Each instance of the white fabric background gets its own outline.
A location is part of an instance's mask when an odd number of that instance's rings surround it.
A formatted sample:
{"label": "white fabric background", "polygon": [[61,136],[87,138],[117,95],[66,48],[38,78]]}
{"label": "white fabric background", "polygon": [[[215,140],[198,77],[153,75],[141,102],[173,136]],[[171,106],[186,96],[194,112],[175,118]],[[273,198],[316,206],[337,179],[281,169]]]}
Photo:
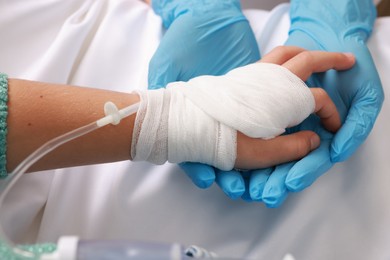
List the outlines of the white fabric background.
{"label": "white fabric background", "polygon": [[[195,244],[214,251],[223,256],[247,257],[254,259],[281,259],[287,253],[292,253],[298,259],[390,259],[390,192],[388,188],[390,183],[388,151],[390,124],[388,120],[390,107],[387,101],[375,127],[367,141],[349,161],[337,165],[308,189],[298,194],[292,194],[279,209],[269,209],[258,203],[248,203],[228,199],[216,185],[207,190],[197,189],[176,165],[153,166],[147,163],[124,162],[35,173],[24,176],[11,193],[1,211],[2,223],[13,239],[19,242],[55,242],[61,235],[77,235],[84,239],[127,239],[160,242],[179,242],[185,245]],[[50,0],[0,0],[0,70],[14,77],[127,91],[146,88],[148,61],[155,50],[162,35],[161,22],[147,6],[138,0]],[[283,42],[287,35],[288,21],[285,7],[280,7],[270,13],[265,11],[246,11],[264,53]],[[377,23],[370,45],[387,93],[390,87],[390,18],[380,18]]]}

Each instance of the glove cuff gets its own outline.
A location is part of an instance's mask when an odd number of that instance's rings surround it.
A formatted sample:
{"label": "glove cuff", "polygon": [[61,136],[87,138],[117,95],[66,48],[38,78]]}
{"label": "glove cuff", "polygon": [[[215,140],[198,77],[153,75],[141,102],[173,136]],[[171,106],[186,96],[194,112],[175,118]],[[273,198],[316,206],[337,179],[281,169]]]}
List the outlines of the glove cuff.
{"label": "glove cuff", "polygon": [[[343,3],[324,1],[311,1],[300,0],[296,1],[292,1],[290,9],[291,26],[290,28],[289,35],[297,31],[302,31],[319,43],[329,42],[328,38],[344,40],[347,38],[357,38],[365,42],[371,34],[376,17],[376,10],[371,0],[367,1],[362,1],[358,3],[349,3],[346,5]],[[325,49],[329,49],[329,46],[321,46]]]}
{"label": "glove cuff", "polygon": [[212,0],[152,0],[152,7],[156,14],[162,18],[163,24],[165,28],[169,28],[172,22],[178,17],[183,14],[187,13],[200,14],[204,14],[210,12],[217,12],[223,10],[231,10],[235,12],[241,13],[241,5],[239,0],[226,0],[222,1]]}

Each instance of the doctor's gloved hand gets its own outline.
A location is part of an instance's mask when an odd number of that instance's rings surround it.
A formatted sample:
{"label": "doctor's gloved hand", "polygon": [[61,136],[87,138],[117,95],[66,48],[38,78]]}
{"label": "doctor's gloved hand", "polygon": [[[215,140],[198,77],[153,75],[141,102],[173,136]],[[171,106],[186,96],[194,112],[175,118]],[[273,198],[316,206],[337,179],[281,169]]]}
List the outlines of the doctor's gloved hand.
{"label": "doctor's gloved hand", "polygon": [[[168,83],[176,81],[185,81],[200,75],[222,75],[235,68],[255,62],[261,58],[255,38],[247,20],[242,13],[239,0],[210,1],[202,0],[152,0],[152,6],[155,11],[162,19],[164,26],[167,30],[158,48],[150,62],[148,79],[149,89],[155,89],[165,87]],[[226,194],[233,198],[241,196],[245,189],[244,181],[240,173],[236,171],[226,172],[220,171],[204,164],[194,163],[182,163],[180,165],[191,179],[198,187],[206,188],[212,185],[215,180]]]}
{"label": "doctor's gloved hand", "polygon": [[257,44],[252,31],[246,18],[242,13],[239,0],[212,1],[202,0],[152,0],[152,6],[156,13],[161,16],[164,26],[167,30],[149,65],[149,89],[165,87],[167,83],[175,81],[185,81],[200,75],[221,75],[233,69],[259,60],[260,56]]}
{"label": "doctor's gloved hand", "polygon": [[[281,204],[287,195],[288,191],[300,191],[311,185],[315,180],[332,167],[334,163],[346,160],[352,155],[365,140],[369,134],[380,111],[384,98],[381,82],[374,63],[366,44],[367,40],[371,33],[376,16],[376,11],[372,0],[355,1],[351,0],[332,0],[328,1],[316,0],[292,0],[290,13],[291,25],[286,45],[298,46],[310,50],[320,50],[353,53],[356,59],[356,65],[350,70],[341,72],[329,71],[319,74],[315,74],[306,82],[310,86],[322,87],[327,91],[335,103],[340,114],[343,124],[340,130],[335,134],[326,131],[320,124],[318,118],[311,116],[300,125],[288,131],[293,132],[303,130],[312,130],[319,134],[321,141],[321,146],[302,159],[276,168],[261,191],[261,197],[268,206],[275,207]],[[259,182],[258,186],[262,188],[263,183]],[[250,184],[256,187],[256,182]],[[313,57],[307,56],[308,61]]]}

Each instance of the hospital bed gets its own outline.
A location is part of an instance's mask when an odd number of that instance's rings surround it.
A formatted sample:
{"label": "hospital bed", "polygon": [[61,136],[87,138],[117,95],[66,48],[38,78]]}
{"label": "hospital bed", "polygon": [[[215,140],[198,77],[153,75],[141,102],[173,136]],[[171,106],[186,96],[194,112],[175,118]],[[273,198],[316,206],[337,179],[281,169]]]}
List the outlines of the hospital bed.
{"label": "hospital bed", "polygon": [[[206,190],[197,189],[176,164],[157,166],[146,163],[123,162],[46,171],[24,175],[8,196],[1,210],[1,222],[11,239],[19,243],[56,242],[60,236],[75,235],[83,239],[118,239],[189,245],[195,244],[213,251],[222,256],[253,259],[282,259],[287,253],[298,259],[390,259],[390,223],[390,161],[387,156],[390,142],[390,106],[386,99],[381,113],[371,135],[352,158],[346,162],[338,164],[305,191],[291,195],[280,208],[270,209],[260,204],[228,199],[216,185]],[[158,45],[163,33],[161,21],[148,6],[137,0],[86,0],[48,1],[2,0],[0,4],[0,70],[8,73],[10,77],[94,87],[129,92],[136,89],[146,89],[148,63]],[[251,24],[263,54],[285,41],[289,24],[288,6],[281,5],[271,11],[249,10],[245,12]],[[390,18],[379,18],[369,44],[378,68],[386,95],[390,89]]]}

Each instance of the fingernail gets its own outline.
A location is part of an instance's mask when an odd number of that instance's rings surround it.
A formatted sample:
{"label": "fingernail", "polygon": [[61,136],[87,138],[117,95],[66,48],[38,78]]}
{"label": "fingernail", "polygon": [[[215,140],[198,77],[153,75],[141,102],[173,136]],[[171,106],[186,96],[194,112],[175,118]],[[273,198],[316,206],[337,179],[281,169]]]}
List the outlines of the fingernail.
{"label": "fingernail", "polygon": [[313,150],[317,148],[320,144],[320,140],[319,136],[315,134],[315,135],[312,136],[310,140],[311,144],[311,150]]}
{"label": "fingernail", "polygon": [[354,60],[355,58],[355,57],[353,53],[350,53],[348,52],[343,54],[349,58],[347,59]]}

